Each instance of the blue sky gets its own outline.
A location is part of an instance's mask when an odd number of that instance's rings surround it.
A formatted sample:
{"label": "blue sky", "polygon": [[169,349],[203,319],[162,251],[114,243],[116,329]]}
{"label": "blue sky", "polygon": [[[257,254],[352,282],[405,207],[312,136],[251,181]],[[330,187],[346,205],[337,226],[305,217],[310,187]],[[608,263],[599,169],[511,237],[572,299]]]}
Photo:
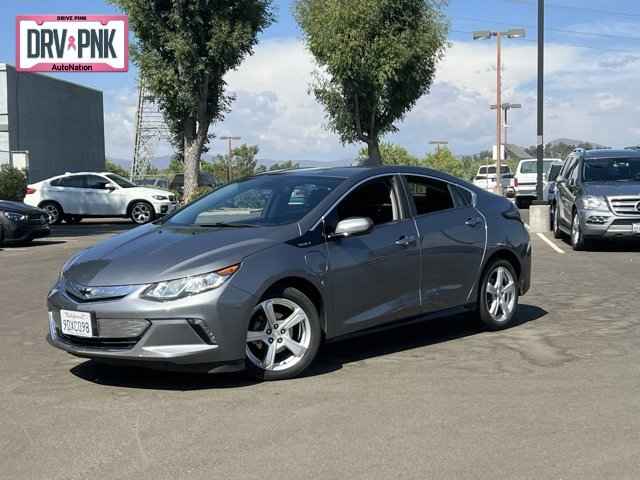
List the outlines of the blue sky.
{"label": "blue sky", "polygon": [[[636,0],[554,0],[547,2],[547,61],[549,65],[545,101],[547,105],[547,138],[564,137],[586,138],[608,144],[627,144],[640,142],[640,126],[636,122],[640,94],[630,89],[640,74],[640,57],[636,52],[640,44],[640,6]],[[525,26],[528,32],[527,39],[510,41],[505,46],[505,95],[510,100],[523,103],[525,108],[516,114],[510,134],[515,142],[527,145],[535,142],[535,50],[536,0],[450,0],[446,13],[450,17],[452,46],[440,68],[431,93],[423,99],[399,126],[401,132],[387,139],[402,144],[418,155],[429,149],[428,140],[432,138],[448,138],[457,153],[474,152],[492,145],[493,119],[487,107],[493,96],[495,46],[493,42],[470,42],[470,32],[479,29],[502,29]],[[212,129],[217,135],[241,134],[246,142],[260,144],[262,157],[273,159],[335,160],[353,157],[358,147],[343,147],[334,135],[325,130],[322,109],[305,93],[314,64],[300,41],[300,35],[291,13],[291,0],[275,1],[277,22],[264,33],[254,56],[228,78],[230,89],[238,94],[238,100],[226,120]],[[125,159],[131,156],[136,77],[135,66],[131,65],[128,73],[56,74],[62,78],[104,91],[107,155]],[[15,63],[15,16],[21,14],[92,14],[117,12],[115,6],[100,0],[3,0],[0,4],[0,62]],[[214,153],[223,151],[224,146],[215,141],[211,146]],[[168,153],[167,146],[159,146],[158,154]]]}

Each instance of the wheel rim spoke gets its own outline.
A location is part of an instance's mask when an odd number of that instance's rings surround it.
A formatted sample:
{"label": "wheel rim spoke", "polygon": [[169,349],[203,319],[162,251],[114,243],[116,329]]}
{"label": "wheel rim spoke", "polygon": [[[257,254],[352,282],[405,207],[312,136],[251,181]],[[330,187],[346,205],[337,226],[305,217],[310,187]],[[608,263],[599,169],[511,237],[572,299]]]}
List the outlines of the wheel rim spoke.
{"label": "wheel rim spoke", "polygon": [[305,353],[307,349],[301,344],[289,337],[284,337],[284,344],[287,349],[289,349],[293,355],[297,357],[301,357]]}
{"label": "wheel rim spoke", "polygon": [[263,331],[249,331],[247,335],[247,342],[256,342],[260,341],[264,343],[268,343],[268,335]]}
{"label": "wheel rim spoke", "polygon": [[261,305],[266,317],[269,324],[269,326],[271,326],[276,323],[277,319],[274,308],[274,303],[270,300],[265,300]]}
{"label": "wheel rim spoke", "polygon": [[293,327],[298,324],[306,318],[304,311],[299,308],[294,310],[292,314],[288,317],[283,320],[280,324],[280,328],[287,330],[291,329]]}
{"label": "wheel rim spoke", "polygon": [[266,369],[270,369],[274,366],[277,347],[275,343],[270,343],[272,344],[268,344],[268,348],[263,362],[263,367]]}
{"label": "wheel rim spoke", "polygon": [[[488,278],[486,285],[486,304],[489,315],[497,322],[503,322],[509,320],[514,310],[515,299],[517,292],[517,288],[514,276],[507,268],[499,265]],[[491,280],[495,277],[495,281]]]}

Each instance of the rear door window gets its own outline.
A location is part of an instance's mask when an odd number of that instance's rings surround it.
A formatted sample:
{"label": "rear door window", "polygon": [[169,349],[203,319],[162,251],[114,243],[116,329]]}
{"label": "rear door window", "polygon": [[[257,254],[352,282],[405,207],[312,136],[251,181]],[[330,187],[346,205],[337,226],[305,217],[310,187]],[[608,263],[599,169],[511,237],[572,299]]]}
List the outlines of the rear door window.
{"label": "rear door window", "polygon": [[422,215],[454,208],[454,201],[447,182],[442,181],[425,177],[411,176],[406,176],[409,194],[413,201],[415,207],[416,215]]}
{"label": "rear door window", "polygon": [[69,188],[85,188],[86,183],[84,175],[72,175],[74,176],[69,176],[59,179],[59,182],[57,186]]}

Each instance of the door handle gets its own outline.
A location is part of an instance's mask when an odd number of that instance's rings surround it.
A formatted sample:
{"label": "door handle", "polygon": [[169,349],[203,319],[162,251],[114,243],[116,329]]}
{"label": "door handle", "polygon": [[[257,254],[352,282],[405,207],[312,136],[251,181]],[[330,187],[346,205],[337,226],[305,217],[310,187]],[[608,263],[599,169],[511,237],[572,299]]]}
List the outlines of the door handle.
{"label": "door handle", "polygon": [[395,241],[396,245],[404,247],[408,247],[412,245],[416,244],[417,238],[416,236],[404,236]]}
{"label": "door handle", "polygon": [[479,217],[474,217],[470,218],[465,221],[465,225],[466,225],[473,228],[477,226],[482,223],[482,219]]}

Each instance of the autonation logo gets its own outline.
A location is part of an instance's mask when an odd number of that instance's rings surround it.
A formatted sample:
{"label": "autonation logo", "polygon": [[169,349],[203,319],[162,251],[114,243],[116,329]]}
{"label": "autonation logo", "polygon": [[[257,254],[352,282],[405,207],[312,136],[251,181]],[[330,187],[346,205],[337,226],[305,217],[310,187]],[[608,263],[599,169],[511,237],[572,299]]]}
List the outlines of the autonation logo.
{"label": "autonation logo", "polygon": [[126,15],[53,15],[39,16],[16,16],[16,62],[18,71],[44,72],[123,72],[128,70],[128,20]]}

